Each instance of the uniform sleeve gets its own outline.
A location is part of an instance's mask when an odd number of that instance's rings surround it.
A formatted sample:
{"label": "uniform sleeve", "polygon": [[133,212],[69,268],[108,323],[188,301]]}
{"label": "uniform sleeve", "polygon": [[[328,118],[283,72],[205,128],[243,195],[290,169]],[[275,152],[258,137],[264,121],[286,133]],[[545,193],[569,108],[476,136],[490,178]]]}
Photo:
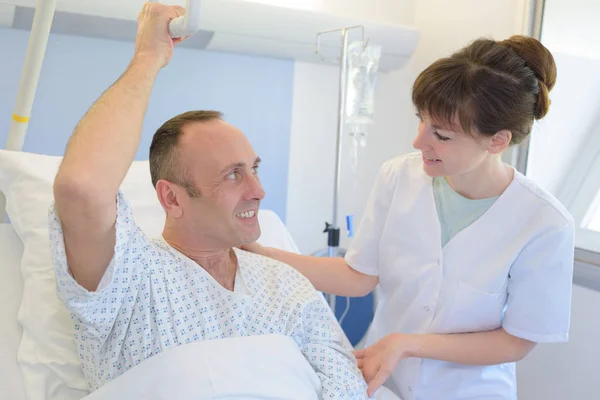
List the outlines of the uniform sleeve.
{"label": "uniform sleeve", "polygon": [[380,169],[372,189],[359,226],[355,236],[351,242],[345,256],[345,260],[348,265],[359,272],[369,275],[377,276],[379,273],[378,269],[379,259],[379,245],[392,198],[394,187],[393,171],[394,167],[392,162],[387,162]]}
{"label": "uniform sleeve", "polygon": [[90,292],[78,284],[69,271],[65,249],[63,231],[54,206],[50,207],[49,218],[49,230],[52,258],[54,266],[56,279],[56,288],[58,297],[72,314],[78,323],[83,324],[88,335],[101,339],[106,337],[112,328],[119,312],[125,312],[120,308],[125,299],[133,297],[136,284],[139,279],[140,257],[147,242],[144,235],[134,222],[129,204],[120,192],[117,196],[116,240],[113,256],[107,269],[100,282],[96,291]]}
{"label": "uniform sleeve", "polygon": [[570,315],[574,257],[574,227],[572,221],[567,221],[564,225],[550,229],[533,240],[526,246],[513,264],[509,275],[507,307],[504,315],[503,328],[512,335],[535,342],[567,342],[570,324]]}
{"label": "uniform sleeve", "polygon": [[321,382],[323,399],[368,399],[367,392],[367,385],[357,364],[356,360],[352,352],[352,348],[324,298],[320,293],[315,292],[314,298],[306,305],[302,314],[301,328],[302,346],[302,352],[317,374]]}

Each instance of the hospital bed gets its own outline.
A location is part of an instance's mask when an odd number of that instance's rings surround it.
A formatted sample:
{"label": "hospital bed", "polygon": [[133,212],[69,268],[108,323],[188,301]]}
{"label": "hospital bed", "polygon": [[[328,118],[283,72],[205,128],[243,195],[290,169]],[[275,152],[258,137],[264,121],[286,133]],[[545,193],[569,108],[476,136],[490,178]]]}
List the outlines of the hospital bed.
{"label": "hospital bed", "polygon": [[[7,212],[10,222],[0,223],[0,317],[2,321],[0,330],[0,398],[16,400],[61,400],[80,399],[88,394],[77,355],[71,322],[67,311],[56,297],[54,277],[50,256],[47,221],[48,208],[52,201],[52,183],[62,157],[16,151],[0,150],[0,190],[7,196]],[[131,205],[134,217],[137,223],[146,234],[154,237],[160,235],[164,222],[164,213],[157,199],[152,186],[147,161],[134,161],[121,187]],[[279,217],[272,210],[261,210],[258,216],[262,230],[260,243],[294,252],[298,250],[289,232]],[[242,376],[257,374],[255,367],[240,372]],[[388,393],[380,392],[378,399],[397,399]],[[219,359],[235,356],[220,349],[218,355]],[[231,368],[226,368],[220,363],[222,374],[231,374]],[[211,374],[218,373],[220,367],[212,365]],[[223,348],[236,348],[236,342]],[[297,370],[302,371],[304,367],[300,363]],[[292,374],[296,373],[292,365]]]}

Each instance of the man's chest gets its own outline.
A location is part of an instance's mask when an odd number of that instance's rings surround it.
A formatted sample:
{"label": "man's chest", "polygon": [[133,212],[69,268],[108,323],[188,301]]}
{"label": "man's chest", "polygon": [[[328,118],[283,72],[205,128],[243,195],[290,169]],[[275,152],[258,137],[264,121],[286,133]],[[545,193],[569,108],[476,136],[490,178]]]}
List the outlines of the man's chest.
{"label": "man's chest", "polygon": [[141,285],[132,312],[132,317],[127,336],[140,336],[152,338],[153,342],[168,346],[199,340],[272,333],[284,333],[296,324],[289,322],[300,317],[297,307],[291,307],[280,292],[267,282],[249,291],[242,280],[238,280],[236,291],[229,291],[203,276],[191,276],[187,273],[181,274],[167,274],[166,279],[150,278],[147,285]]}

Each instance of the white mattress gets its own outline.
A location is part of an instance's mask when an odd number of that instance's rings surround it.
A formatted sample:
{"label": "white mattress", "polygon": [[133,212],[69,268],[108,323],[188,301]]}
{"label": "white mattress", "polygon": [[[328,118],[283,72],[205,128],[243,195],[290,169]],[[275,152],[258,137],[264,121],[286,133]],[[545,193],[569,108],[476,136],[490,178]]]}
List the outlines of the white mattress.
{"label": "white mattress", "polygon": [[23,244],[9,224],[0,223],[0,322],[0,377],[0,399],[24,400],[25,398],[20,369],[17,362],[17,353],[22,331],[17,319],[23,288],[23,281],[20,272],[20,262],[23,249]]}

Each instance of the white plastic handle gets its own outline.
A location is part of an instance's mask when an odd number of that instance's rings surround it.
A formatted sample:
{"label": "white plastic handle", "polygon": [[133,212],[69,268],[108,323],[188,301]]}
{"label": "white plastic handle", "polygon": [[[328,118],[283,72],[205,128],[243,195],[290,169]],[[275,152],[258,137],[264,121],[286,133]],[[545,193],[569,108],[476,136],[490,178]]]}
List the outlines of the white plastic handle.
{"label": "white plastic handle", "polygon": [[[186,5],[186,11],[185,15],[174,19],[169,23],[169,32],[172,38],[176,38],[190,36],[200,30],[200,16],[201,0],[187,0]],[[159,0],[153,0],[157,2]]]}

